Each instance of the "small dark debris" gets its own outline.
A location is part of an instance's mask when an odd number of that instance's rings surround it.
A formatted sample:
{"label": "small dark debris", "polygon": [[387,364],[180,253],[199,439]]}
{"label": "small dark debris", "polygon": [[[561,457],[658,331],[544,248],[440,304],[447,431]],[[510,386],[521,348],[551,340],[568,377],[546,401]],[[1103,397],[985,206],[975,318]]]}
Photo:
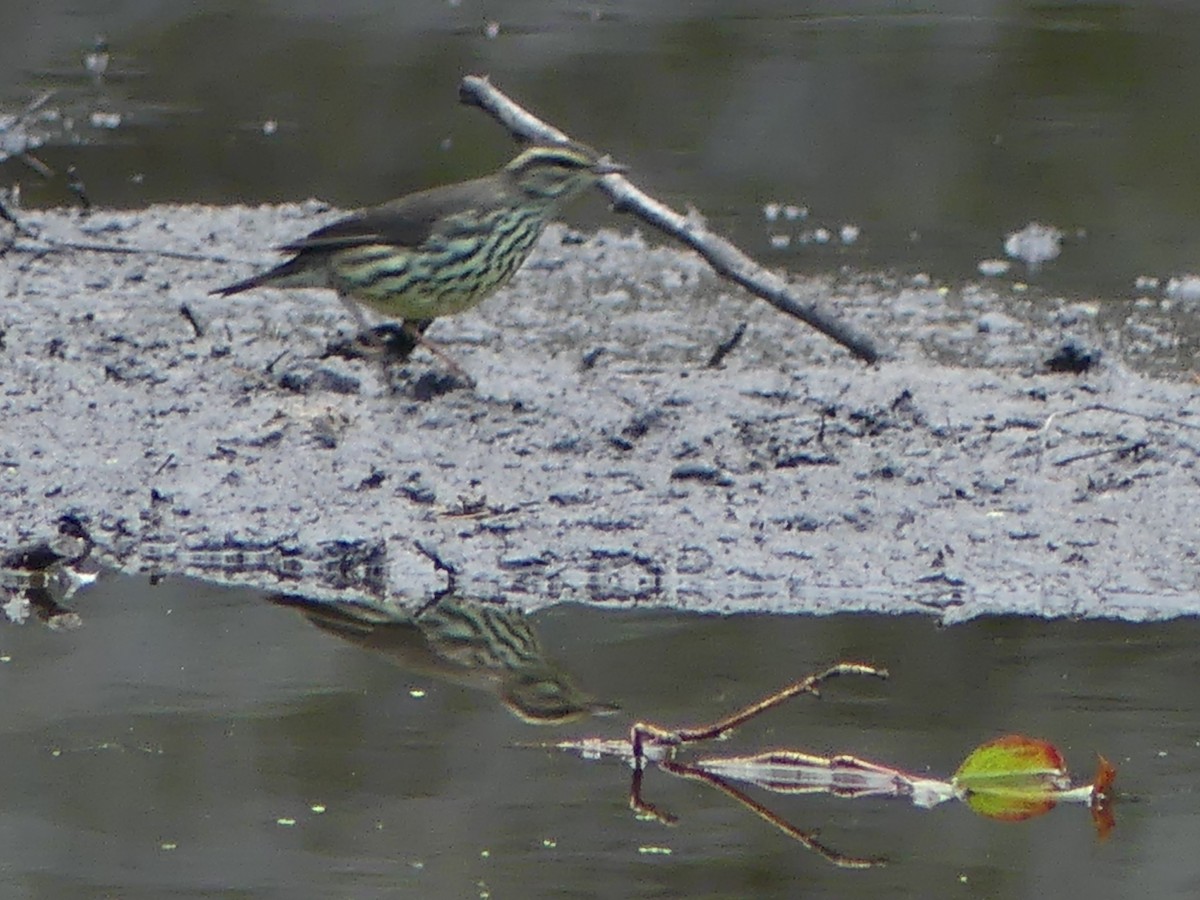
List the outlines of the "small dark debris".
{"label": "small dark debris", "polygon": [[412,502],[422,505],[431,505],[436,502],[436,492],[423,482],[419,473],[413,473],[405,483],[398,488],[398,493]]}
{"label": "small dark debris", "polygon": [[621,436],[632,441],[639,439],[647,434],[652,426],[660,422],[663,418],[663,413],[656,409],[639,414],[620,430]]}
{"label": "small dark debris", "polygon": [[669,476],[672,481],[691,480],[721,486],[731,486],[735,481],[725,472],[715,467],[700,463],[688,463],[676,467]]}
{"label": "small dark debris", "polygon": [[276,365],[291,352],[287,349],[284,349],[269,362],[264,368],[264,375],[271,375]]}
{"label": "small dark debris", "polygon": [[1046,370],[1053,373],[1081,374],[1091,371],[1099,364],[1102,355],[1100,349],[1087,349],[1083,347],[1076,341],[1068,341],[1061,346],[1058,351],[1045,362]]}
{"label": "small dark debris", "polygon": [[198,321],[195,315],[187,303],[180,304],[179,311],[181,315],[193,330],[196,338],[202,338],[204,335],[204,330]]}
{"label": "small dark debris", "polygon": [[323,391],[339,394],[350,395],[358,393],[362,384],[356,377],[322,368],[311,372],[302,372],[295,370],[290,370],[279,376],[278,383],[283,389],[302,394],[307,394]]}
{"label": "small dark debris", "polygon": [[718,368],[724,360],[739,344],[747,329],[749,323],[742,321],[736,328],[729,338],[717,345],[706,364],[707,368]]}
{"label": "small dark debris", "polygon": [[906,411],[911,412],[916,410],[912,402],[913,396],[909,389],[904,389],[892,402],[890,408],[893,412],[900,411]]}
{"label": "small dark debris", "polygon": [[1018,541],[1030,540],[1038,538],[1040,534],[1039,532],[1030,530],[1024,530],[1020,531],[1009,531],[1008,536],[1011,540]]}
{"label": "small dark debris", "polygon": [[259,437],[247,439],[243,444],[248,447],[259,448],[272,447],[278,445],[283,439],[283,429],[275,429]]}
{"label": "small dark debris", "polygon": [[528,557],[518,557],[502,558],[497,561],[498,568],[509,571],[529,569],[542,568],[550,564],[551,560],[541,556],[530,556]]}
{"label": "small dark debris", "polygon": [[311,432],[310,436],[313,444],[321,449],[328,450],[336,449],[338,442],[336,435],[327,430],[316,429]]}
{"label": "small dark debris", "polygon": [[584,448],[582,439],[577,435],[569,437],[557,439],[548,447],[548,451],[561,453],[570,452],[581,452]]}
{"label": "small dark debris", "polygon": [[588,503],[591,499],[590,494],[586,491],[569,493],[553,493],[548,496],[549,502],[555,505],[564,507],[569,506],[582,505]]}
{"label": "small dark debris", "polygon": [[916,579],[917,583],[922,584],[937,584],[946,585],[952,587],[962,587],[966,585],[965,580],[957,576],[951,575],[943,571],[939,571],[928,575],[922,576]]}
{"label": "small dark debris", "polygon": [[440,396],[471,387],[471,385],[451,373],[438,371],[427,371],[421,375],[411,384],[410,393],[413,399],[419,402],[428,402]]}
{"label": "small dark debris", "polygon": [[636,527],[636,523],[627,519],[610,519],[594,518],[585,520],[580,525],[602,532],[616,532],[632,530]]}
{"label": "small dark debris", "polygon": [[794,532],[809,533],[817,531],[823,525],[820,520],[806,513],[802,513],[791,516],[771,520],[783,527],[784,532]]}
{"label": "small dark debris", "polygon": [[799,452],[780,457],[775,463],[775,469],[797,468],[803,466],[812,466],[835,465],[839,462],[831,453],[819,453]]}
{"label": "small dark debris", "polygon": [[370,475],[362,479],[356,489],[358,491],[362,491],[374,489],[379,487],[385,482],[388,477],[386,473],[376,467],[372,466]]}
{"label": "small dark debris", "polygon": [[608,351],[605,347],[601,346],[592,349],[585,353],[581,360],[580,367],[581,371],[587,371],[593,369],[602,355]]}

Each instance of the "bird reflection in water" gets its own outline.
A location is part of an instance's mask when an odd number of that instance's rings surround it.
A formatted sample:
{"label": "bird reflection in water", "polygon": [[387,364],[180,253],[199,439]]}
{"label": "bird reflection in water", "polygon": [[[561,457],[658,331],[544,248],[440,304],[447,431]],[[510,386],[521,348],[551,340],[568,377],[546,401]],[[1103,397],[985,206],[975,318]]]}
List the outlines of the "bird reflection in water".
{"label": "bird reflection in water", "polygon": [[345,640],[381,654],[408,671],[451,683],[485,690],[496,695],[503,705],[520,719],[531,724],[563,724],[590,716],[615,713],[616,706],[599,702],[582,691],[567,672],[547,658],[528,617],[517,608],[450,595],[416,612],[392,611],[352,603],[324,602],[291,595],[278,595],[272,601],[301,611],[314,625]]}

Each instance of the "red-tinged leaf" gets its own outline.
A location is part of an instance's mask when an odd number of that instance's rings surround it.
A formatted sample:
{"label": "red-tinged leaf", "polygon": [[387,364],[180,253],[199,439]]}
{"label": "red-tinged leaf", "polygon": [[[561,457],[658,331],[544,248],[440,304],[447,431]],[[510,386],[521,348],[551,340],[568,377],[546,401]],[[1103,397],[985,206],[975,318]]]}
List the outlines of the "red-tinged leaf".
{"label": "red-tinged leaf", "polygon": [[1059,751],[1050,742],[1020,735],[1008,735],[979,746],[966,758],[953,777],[952,782],[969,806],[978,813],[1001,821],[1021,821],[1044,814],[1055,806],[1057,793],[1068,785],[1065,764]]}
{"label": "red-tinged leaf", "polygon": [[1098,839],[1102,841],[1106,839],[1115,827],[1115,816],[1113,810],[1114,795],[1112,789],[1116,774],[1116,768],[1102,756],[1098,756],[1097,770],[1092,789],[1092,796],[1090,810]]}
{"label": "red-tinged leaf", "polygon": [[987,789],[993,786],[1007,786],[1014,787],[1046,781],[1055,781],[1066,776],[1065,762],[1055,746],[1044,740],[1018,735],[1008,735],[978,746],[963,762],[953,777],[956,787],[970,791]]}
{"label": "red-tinged leaf", "polygon": [[1027,820],[1045,814],[1055,807],[1056,803],[1051,792],[1042,787],[1028,791],[990,790],[972,791],[966,795],[965,801],[970,808],[977,813],[996,820],[1014,822]]}

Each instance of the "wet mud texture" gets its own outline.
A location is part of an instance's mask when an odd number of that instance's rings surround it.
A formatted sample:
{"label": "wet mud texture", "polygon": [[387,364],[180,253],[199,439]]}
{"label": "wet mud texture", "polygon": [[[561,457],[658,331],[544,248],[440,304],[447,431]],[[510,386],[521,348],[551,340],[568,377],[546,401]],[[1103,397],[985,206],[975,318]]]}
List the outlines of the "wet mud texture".
{"label": "wet mud texture", "polygon": [[[1200,490],[1200,389],[1186,372],[1173,380],[1140,375],[1128,361],[1171,335],[1112,319],[1104,309],[976,288],[951,291],[881,278],[799,285],[887,347],[891,359],[868,368],[820,336],[717,279],[696,256],[613,230],[587,236],[552,227],[513,284],[472,312],[435,323],[428,333],[477,380],[477,388],[446,391],[445,367],[422,350],[387,374],[376,361],[327,354],[328,346],[353,334],[353,324],[331,293],[259,291],[224,299],[207,292],[276,259],[268,250],[337,215],[312,203],[270,208],[157,207],[140,212],[30,213],[28,224],[58,239],[142,248],[157,253],[30,252],[38,242],[19,236],[0,261],[2,429],[0,440],[0,545],[10,554],[55,542],[64,516],[95,540],[94,558],[126,570],[183,573],[379,603],[423,603],[448,584],[434,556],[456,571],[458,590],[534,608],[562,600],[728,611],[925,611],[952,621],[994,612],[1151,618],[1197,612],[1200,601],[1197,531]],[[1046,363],[1067,343],[1100,363],[1082,374],[1050,372]],[[715,368],[705,365],[744,320],[746,334]],[[160,251],[228,258],[227,262],[163,257]]]}

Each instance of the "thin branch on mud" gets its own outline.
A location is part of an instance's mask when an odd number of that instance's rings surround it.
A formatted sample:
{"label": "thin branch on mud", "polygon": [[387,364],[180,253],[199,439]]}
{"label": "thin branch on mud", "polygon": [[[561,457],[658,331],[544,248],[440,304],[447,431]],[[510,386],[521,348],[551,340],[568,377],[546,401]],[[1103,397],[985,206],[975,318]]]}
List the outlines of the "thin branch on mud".
{"label": "thin branch on mud", "polygon": [[1053,465],[1057,467],[1064,467],[1073,463],[1111,454],[1115,455],[1119,458],[1139,454],[1149,446],[1149,441],[1141,440],[1128,443],[1115,447],[1097,449],[1083,452],[1054,461]]}
{"label": "thin branch on mud", "polygon": [[185,303],[180,306],[179,311],[181,315],[188,323],[192,328],[197,338],[202,338],[204,335],[204,330],[188,304]]}
{"label": "thin branch on mud", "polygon": [[717,368],[741,340],[747,329],[747,323],[744,321],[740,323],[731,336],[717,346],[711,356],[706,365],[707,368]]}
{"label": "thin branch on mud", "polygon": [[[1200,429],[1200,423],[1187,422],[1180,417],[1146,413],[1136,410],[1123,408],[1105,403],[1097,402],[1052,413],[1047,416],[1038,430],[1038,436],[1047,435],[1057,420],[1091,412],[1100,412],[1140,419],[1146,422],[1166,426],[1165,430],[1155,435],[1158,440],[1169,441],[1195,455],[1200,457],[1200,448],[1184,440],[1183,436],[1172,432],[1172,428],[1185,429],[1195,431]],[[1106,448],[1076,457],[1071,457],[1054,462],[1055,466],[1063,466],[1088,456],[1107,453],[1135,452],[1143,448],[1132,445],[1115,448]]]}
{"label": "thin branch on mud", "polygon": [[[808,324],[868,363],[876,362],[880,355],[873,342],[813,303],[803,301],[782,277],[764,269],[729,241],[709,231],[696,215],[684,216],[646,194],[621,175],[612,174],[602,177],[600,187],[610,197],[618,211],[628,211],[700,253],[718,273],[765,300],[777,309]],[[460,102],[479,107],[489,113],[512,133],[526,140],[561,142],[569,139],[566,134],[535,116],[517,104],[481,76],[465,76],[459,86]]]}
{"label": "thin branch on mud", "polygon": [[1088,412],[1107,412],[1117,415],[1122,415],[1141,419],[1145,421],[1180,427],[1195,430],[1200,430],[1200,423],[1186,422],[1179,418],[1157,414],[1149,414],[1135,410],[1126,409],[1098,402],[1072,408],[1064,411],[1051,413],[1045,420],[1041,427],[1043,431],[1048,430],[1051,424],[1058,418],[1064,418]]}
{"label": "thin branch on mud", "polygon": [[33,247],[14,244],[11,249],[35,255],[44,255],[50,252],[68,251],[122,255],[152,256],[160,258],[224,264],[244,262],[228,257],[217,255],[128,246],[111,245],[60,240],[37,235],[32,238],[42,242],[42,246]]}
{"label": "thin branch on mud", "polygon": [[17,244],[15,239],[7,244],[4,249],[28,254],[37,257],[53,252],[69,251],[121,255],[137,255],[173,259],[224,264],[241,262],[224,256],[218,255],[127,246],[61,240],[44,236],[20,220],[0,196],[0,218],[13,226],[15,234],[30,240],[40,242],[35,246]]}
{"label": "thin branch on mud", "polygon": [[18,219],[5,202],[5,198],[0,195],[0,219],[12,225],[14,230],[14,243],[16,235],[38,240],[39,235]]}

